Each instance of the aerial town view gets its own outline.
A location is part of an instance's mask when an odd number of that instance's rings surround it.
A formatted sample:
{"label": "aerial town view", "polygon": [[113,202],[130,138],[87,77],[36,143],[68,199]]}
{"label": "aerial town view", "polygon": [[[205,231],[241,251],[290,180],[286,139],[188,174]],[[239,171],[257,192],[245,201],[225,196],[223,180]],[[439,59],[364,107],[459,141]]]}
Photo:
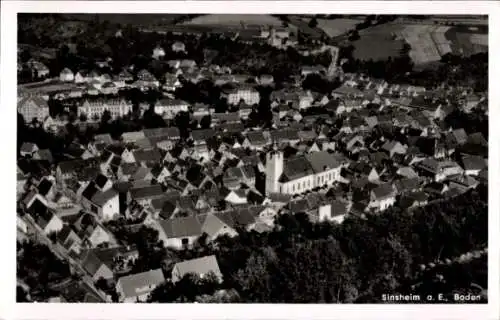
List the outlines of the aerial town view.
{"label": "aerial town view", "polygon": [[119,14],[68,14],[22,13],[18,14],[17,75],[17,302],[147,303],[488,303],[488,16],[440,15]]}

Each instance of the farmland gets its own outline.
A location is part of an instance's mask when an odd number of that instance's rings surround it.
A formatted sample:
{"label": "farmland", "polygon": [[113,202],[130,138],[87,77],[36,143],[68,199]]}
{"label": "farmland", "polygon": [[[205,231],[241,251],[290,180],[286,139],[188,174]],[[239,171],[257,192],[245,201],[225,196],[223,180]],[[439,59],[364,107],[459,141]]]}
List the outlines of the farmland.
{"label": "farmland", "polygon": [[270,15],[244,14],[211,14],[207,15],[203,15],[182,23],[184,25],[211,25],[235,27],[240,27],[242,24],[250,26],[254,25],[263,26],[273,26],[277,27],[282,25],[282,21],[277,18]]}
{"label": "farmland", "polygon": [[417,24],[399,23],[393,23],[376,26],[359,31],[360,39],[352,42],[354,49],[354,57],[361,60],[370,60],[386,59],[390,56],[393,57],[399,55],[400,50],[405,42],[409,44],[412,49],[409,54],[416,65],[435,62],[440,60],[443,55],[448,53],[470,55],[481,52],[487,51],[487,29],[483,26],[470,27],[464,26],[449,26],[437,25],[431,22],[427,23],[422,23]]}
{"label": "farmland", "polygon": [[322,29],[329,37],[335,37],[344,34],[350,30],[354,29],[355,25],[363,21],[358,19],[317,19],[318,24],[318,28]]}

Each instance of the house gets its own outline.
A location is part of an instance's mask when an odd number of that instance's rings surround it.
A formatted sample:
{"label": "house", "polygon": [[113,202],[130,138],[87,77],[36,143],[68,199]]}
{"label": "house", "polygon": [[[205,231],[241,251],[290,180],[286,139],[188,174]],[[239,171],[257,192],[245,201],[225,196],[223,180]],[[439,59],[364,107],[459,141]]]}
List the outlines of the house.
{"label": "house", "polygon": [[98,221],[96,216],[92,214],[88,213],[82,213],[78,218],[73,224],[73,227],[79,238],[82,239],[82,246],[89,248],[95,248],[100,245],[106,243],[110,246],[114,246],[117,242],[112,233],[108,230]]}
{"label": "house", "polygon": [[329,221],[334,221],[338,223],[342,223],[345,218],[350,210],[350,205],[348,202],[341,200],[335,200],[333,201],[319,206],[318,211],[318,222]]}
{"label": "house", "polygon": [[373,189],[370,193],[370,200],[369,207],[377,210],[378,211],[383,211],[392,206],[396,202],[395,192],[391,184],[386,183],[379,186]]}
{"label": "house", "polygon": [[406,153],[407,147],[402,145],[400,142],[396,141],[392,140],[394,141],[388,141],[383,144],[381,148],[381,150],[387,153],[391,158],[395,155],[397,154],[401,155],[405,155]]}
{"label": "house", "polygon": [[200,221],[202,224],[202,232],[207,235],[207,240],[212,241],[223,235],[231,237],[238,235],[238,232],[235,230],[236,226],[233,216],[234,211],[220,211],[222,212],[209,213],[205,215],[200,215]]}
{"label": "house", "polygon": [[165,282],[165,278],[162,269],[156,269],[140,273],[130,275],[119,278],[116,285],[116,290],[119,296],[119,301],[127,303],[141,302],[145,302],[152,291],[158,286]]}
{"label": "house", "polygon": [[47,235],[62,230],[63,226],[63,221],[50,209],[41,201],[39,199],[35,199],[27,211],[30,216],[43,233]]}
{"label": "house", "polygon": [[28,142],[24,142],[21,147],[20,150],[20,155],[23,157],[29,156],[31,157],[39,150],[37,145],[34,143]]}
{"label": "house", "polygon": [[117,94],[118,92],[118,87],[112,82],[107,82],[103,84],[102,85],[100,89],[100,90],[102,94],[109,95]]}
{"label": "house", "polygon": [[274,79],[272,75],[266,74],[264,74],[257,77],[256,82],[262,86],[268,86],[273,85],[274,81]]}
{"label": "house", "polygon": [[189,104],[184,101],[176,99],[161,99],[155,104],[154,109],[155,113],[161,116],[166,119],[174,119],[177,114],[181,112],[187,112],[189,109]]}
{"label": "house", "polygon": [[74,253],[79,254],[81,250],[83,240],[76,233],[71,226],[66,225],[57,233],[57,242],[60,247],[64,248],[63,250],[68,253]]}
{"label": "house", "polygon": [[203,278],[209,274],[212,273],[216,278],[220,282],[222,282],[222,274],[219,268],[215,255],[211,255],[195,259],[188,260],[180,262],[175,264],[172,271],[172,282],[175,283],[179,281],[187,274],[194,274],[201,278]]}
{"label": "house", "polygon": [[179,41],[177,41],[172,44],[171,48],[173,52],[185,52],[186,49],[185,44]]}
{"label": "house", "polygon": [[32,59],[30,59],[27,64],[28,66],[32,71],[36,78],[43,78],[48,76],[50,72],[49,68],[46,65],[39,61]]}
{"label": "house", "polygon": [[468,155],[463,154],[461,159],[465,173],[466,175],[473,176],[478,176],[479,174],[482,170],[487,168],[487,162],[482,156]]}
{"label": "house", "polygon": [[466,192],[467,190],[476,188],[479,185],[479,181],[474,178],[474,177],[466,175],[456,175],[448,178],[447,181],[449,185],[450,189],[457,189],[461,191],[462,192]]}
{"label": "house", "polygon": [[182,85],[178,78],[175,74],[168,73],[166,74],[165,75],[165,82],[162,88],[167,91],[174,91],[179,88],[183,86]]}
{"label": "house", "polygon": [[265,137],[263,132],[261,131],[249,131],[245,136],[245,138],[242,144],[242,147],[257,150],[262,150],[269,144],[269,140]]}
{"label": "house", "polygon": [[225,201],[234,205],[245,204],[247,203],[247,197],[246,190],[241,189],[237,189],[235,190],[230,190],[229,192],[224,199]]}
{"label": "house", "polygon": [[19,113],[23,116],[25,123],[30,123],[34,120],[43,121],[49,116],[49,107],[47,101],[46,101],[40,97],[25,97],[18,101],[17,105],[18,109],[18,113]]}
{"label": "house", "polygon": [[98,215],[102,220],[107,221],[113,219],[119,215],[120,211],[119,195],[117,191],[112,188],[101,188],[98,183],[98,179],[96,179],[96,182],[90,182],[85,189],[82,194],[82,205],[88,210],[93,213]]}
{"label": "house", "polygon": [[127,198],[127,202],[135,201],[140,204],[144,206],[145,205],[150,204],[153,199],[160,198],[164,193],[160,185],[150,185],[146,186],[134,188],[132,188],[128,191]]}
{"label": "house", "polygon": [[164,49],[158,46],[154,48],[153,51],[152,57],[155,59],[159,59],[165,56],[165,52]]}
{"label": "house", "polygon": [[428,196],[425,192],[421,191],[417,191],[404,196],[399,200],[398,205],[402,207],[401,208],[406,210],[424,206],[428,203]]}
{"label": "house", "polygon": [[398,195],[405,194],[417,191],[422,188],[421,187],[422,179],[421,180],[418,176],[413,178],[406,178],[395,180],[393,183],[393,188],[396,192]]}
{"label": "house", "polygon": [[64,68],[60,73],[59,79],[63,82],[70,82],[74,81],[74,75],[72,71],[68,68]]}
{"label": "house", "polygon": [[202,234],[202,225],[196,216],[189,216],[187,217],[183,217],[166,220],[162,220],[158,221],[156,227],[159,232],[159,238],[162,240],[165,247],[180,249],[191,247]]}
{"label": "house", "polygon": [[102,262],[96,254],[91,250],[85,250],[80,256],[82,268],[88,273],[94,282],[98,281],[100,279],[111,280],[115,277],[111,267]]}
{"label": "house", "polygon": [[416,168],[425,176],[432,178],[436,182],[442,181],[449,176],[462,174],[464,170],[455,162],[446,160],[442,161],[438,161],[432,158],[427,158],[416,164]]}

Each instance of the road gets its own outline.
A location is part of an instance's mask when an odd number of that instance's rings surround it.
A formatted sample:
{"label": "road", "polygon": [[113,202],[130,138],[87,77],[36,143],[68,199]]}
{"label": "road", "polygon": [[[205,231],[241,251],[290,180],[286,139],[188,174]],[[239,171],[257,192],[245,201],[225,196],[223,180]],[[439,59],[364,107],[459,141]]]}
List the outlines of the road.
{"label": "road", "polygon": [[36,231],[36,238],[40,243],[45,245],[60,259],[69,263],[74,271],[80,276],[82,281],[90,288],[96,296],[100,298],[104,301],[106,301],[106,297],[104,293],[97,289],[94,284],[93,280],[83,268],[79,262],[75,260],[53,243],[38,226],[30,216],[26,215],[26,221],[31,228]]}

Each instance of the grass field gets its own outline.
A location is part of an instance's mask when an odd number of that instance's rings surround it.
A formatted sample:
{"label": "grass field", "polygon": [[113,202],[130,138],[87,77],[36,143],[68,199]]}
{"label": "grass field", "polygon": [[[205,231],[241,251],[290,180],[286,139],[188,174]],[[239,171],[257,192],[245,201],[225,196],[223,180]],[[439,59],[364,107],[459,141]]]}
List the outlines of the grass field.
{"label": "grass field", "polygon": [[322,29],[327,35],[331,37],[335,37],[344,34],[350,30],[354,29],[355,25],[363,21],[362,20],[354,19],[317,19],[318,24],[318,28]]}
{"label": "grass field", "polygon": [[281,26],[282,22],[277,18],[270,15],[256,14],[210,14],[197,17],[191,20],[183,22],[182,24],[187,25],[209,25],[232,26],[241,26],[242,23],[246,25],[274,26],[277,27]]}

